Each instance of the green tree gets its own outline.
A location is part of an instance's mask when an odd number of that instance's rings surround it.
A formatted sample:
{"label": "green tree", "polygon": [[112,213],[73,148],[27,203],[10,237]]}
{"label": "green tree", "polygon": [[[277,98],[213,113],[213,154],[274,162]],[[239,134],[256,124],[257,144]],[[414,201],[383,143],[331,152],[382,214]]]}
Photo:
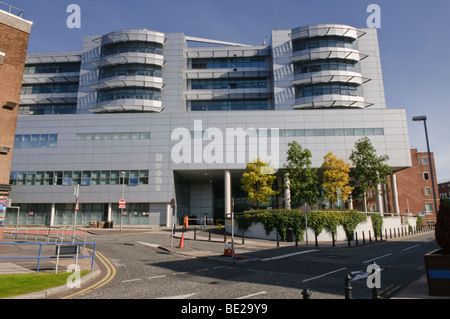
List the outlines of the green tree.
{"label": "green tree", "polygon": [[365,211],[367,211],[367,193],[369,189],[374,188],[379,184],[386,183],[386,176],[392,174],[391,168],[385,163],[389,158],[387,155],[382,156],[378,156],[375,149],[368,138],[364,137],[355,143],[355,148],[352,152],[350,158],[354,166],[350,173],[351,180],[350,185],[354,188],[353,193],[353,198],[360,200],[364,200]]}
{"label": "green tree", "polygon": [[241,180],[241,189],[246,192],[248,196],[247,199],[253,203],[255,209],[259,209],[261,204],[268,204],[271,196],[275,196],[279,193],[272,188],[276,176],[272,174],[274,173],[273,169],[269,166],[267,162],[261,161],[258,157],[258,159],[254,161],[247,164],[246,170],[243,174]]}
{"label": "green tree", "polygon": [[310,204],[314,204],[319,194],[318,188],[319,184],[317,174],[317,169],[311,167],[311,153],[308,149],[304,148],[295,141],[288,144],[289,148],[287,155],[287,165],[285,165],[284,172],[289,173],[290,188],[292,207],[299,207],[304,201]]}
{"label": "green tree", "polygon": [[346,201],[351,193],[354,187],[349,186],[349,182],[350,164],[346,163],[343,159],[338,159],[331,151],[324,157],[324,161],[322,165],[323,171],[324,169],[322,186],[325,192],[325,196],[330,199],[332,204],[340,198],[344,201]]}

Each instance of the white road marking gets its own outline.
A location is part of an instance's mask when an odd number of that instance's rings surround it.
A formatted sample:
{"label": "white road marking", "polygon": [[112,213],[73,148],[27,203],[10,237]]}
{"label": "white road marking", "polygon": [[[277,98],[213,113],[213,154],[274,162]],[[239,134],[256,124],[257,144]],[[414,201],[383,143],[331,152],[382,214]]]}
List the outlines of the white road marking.
{"label": "white road marking", "polygon": [[378,257],[364,261],[363,263],[366,263],[376,260],[392,255],[392,253],[391,253]]}
{"label": "white road marking", "polygon": [[140,281],[143,279],[131,279],[129,280],[124,280],[121,282],[125,283],[128,282]]}
{"label": "white road marking", "polygon": [[237,298],[238,299],[243,299],[250,298],[255,296],[262,295],[268,293],[265,291],[260,292],[256,293],[241,297]]}
{"label": "white road marking", "polygon": [[265,261],[276,260],[284,258],[286,258],[297,255],[309,253],[318,251],[320,250],[309,250],[305,251],[299,252],[283,255],[268,258],[264,258],[260,260],[262,261]]}
{"label": "white road marking", "polygon": [[147,277],[147,279],[155,279],[168,277],[165,275],[159,275],[161,276],[157,276]]}
{"label": "white road marking", "polygon": [[403,249],[402,251],[406,251],[410,249],[412,249],[421,245],[419,244]]}
{"label": "white road marking", "polygon": [[167,297],[157,298],[155,299],[186,299],[197,294],[198,293],[195,293],[191,294],[181,295],[175,296],[171,296]]}
{"label": "white road marking", "polygon": [[347,269],[346,267],[338,269],[337,270],[326,273],[315,277],[304,280],[301,282],[306,282],[320,278],[328,275],[331,274]]}

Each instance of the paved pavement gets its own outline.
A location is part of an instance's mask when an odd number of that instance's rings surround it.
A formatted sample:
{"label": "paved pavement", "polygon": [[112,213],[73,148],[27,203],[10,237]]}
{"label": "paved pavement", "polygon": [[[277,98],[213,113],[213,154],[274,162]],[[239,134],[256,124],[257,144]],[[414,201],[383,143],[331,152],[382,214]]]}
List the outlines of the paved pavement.
{"label": "paved pavement", "polygon": [[[293,246],[292,242],[278,242],[267,240],[245,238],[245,244],[242,244],[242,237],[236,237],[234,242],[236,255],[234,257],[224,256],[224,252],[202,250],[193,248],[184,244],[195,239],[197,241],[208,241],[223,242],[225,252],[224,234],[210,233],[200,230],[195,232],[191,230],[187,232],[175,232],[173,246],[164,246],[154,245],[157,247],[174,253],[196,257],[202,257],[218,259],[224,262],[235,263],[257,262],[260,258],[255,256],[254,252],[260,250],[268,250],[278,246],[280,247]],[[429,296],[427,284],[426,275],[417,280],[390,299],[450,299],[450,297],[439,297]],[[9,259],[0,259],[0,274],[34,273],[36,268],[36,261]],[[0,245],[0,257],[11,257],[36,256],[36,248],[32,245]],[[64,287],[58,287],[51,290],[30,295],[15,297],[18,298],[47,298],[53,293],[60,293]],[[116,227],[115,229],[86,229],[92,234],[98,235],[116,233],[121,233]],[[136,230],[124,229],[122,233],[127,233],[135,231],[150,231],[154,233],[168,234],[168,229],[140,229]],[[94,270],[90,275],[83,277],[82,282],[85,283],[94,278],[101,275],[98,265],[94,265]],[[80,260],[81,269],[90,269],[90,265],[86,258]],[[332,248],[332,242],[328,243],[320,243],[320,249],[328,248]],[[348,242],[335,242],[336,247],[347,247]],[[231,248],[231,237],[227,235],[228,243],[228,247]],[[15,242],[6,236],[5,236],[4,242]],[[310,243],[309,247],[313,248],[315,243]],[[307,246],[304,242],[300,246]],[[53,267],[51,271],[55,271]]]}

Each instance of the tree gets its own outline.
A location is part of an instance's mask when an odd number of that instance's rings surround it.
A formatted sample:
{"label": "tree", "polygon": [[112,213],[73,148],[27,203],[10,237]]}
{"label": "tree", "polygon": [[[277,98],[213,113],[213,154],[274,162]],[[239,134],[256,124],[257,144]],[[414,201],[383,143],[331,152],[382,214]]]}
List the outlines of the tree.
{"label": "tree", "polygon": [[381,156],[377,156],[376,151],[367,137],[365,137],[355,142],[355,148],[352,152],[350,158],[354,166],[350,173],[351,180],[350,185],[355,188],[352,193],[354,198],[358,200],[364,200],[365,210],[367,212],[367,202],[366,204],[368,190],[377,186],[377,185],[386,183],[386,176],[392,174],[391,168],[385,163],[389,158],[387,155]]}
{"label": "tree", "polygon": [[331,151],[324,157],[324,161],[321,167],[324,169],[323,176],[323,181],[322,186],[325,192],[325,196],[330,199],[332,204],[340,198],[344,201],[347,200],[353,189],[353,187],[349,186],[349,180],[350,164],[346,163],[343,159],[338,159]]}
{"label": "tree", "polygon": [[261,204],[268,204],[271,196],[275,196],[279,193],[272,189],[273,183],[277,176],[273,175],[274,170],[269,166],[267,162],[261,161],[258,157],[258,159],[254,161],[247,164],[246,170],[243,174],[241,180],[241,189],[246,192],[248,196],[247,199],[252,202],[255,208],[258,210]]}
{"label": "tree", "polygon": [[298,207],[304,202],[311,204],[315,202],[319,193],[318,186],[319,184],[317,174],[317,169],[311,167],[311,153],[308,149],[304,148],[295,141],[288,144],[289,148],[287,155],[287,164],[285,167],[284,171],[289,174],[290,189],[292,202]]}

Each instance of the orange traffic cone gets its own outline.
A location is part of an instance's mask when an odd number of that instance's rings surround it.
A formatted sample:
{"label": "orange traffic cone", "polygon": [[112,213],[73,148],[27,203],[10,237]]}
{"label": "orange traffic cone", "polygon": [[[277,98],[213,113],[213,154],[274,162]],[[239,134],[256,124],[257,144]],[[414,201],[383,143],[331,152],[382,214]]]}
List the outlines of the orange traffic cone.
{"label": "orange traffic cone", "polygon": [[228,238],[226,237],[225,241],[224,256],[230,256],[230,251],[228,243]]}
{"label": "orange traffic cone", "polygon": [[179,245],[178,249],[179,248],[184,248],[184,233],[183,231]]}

